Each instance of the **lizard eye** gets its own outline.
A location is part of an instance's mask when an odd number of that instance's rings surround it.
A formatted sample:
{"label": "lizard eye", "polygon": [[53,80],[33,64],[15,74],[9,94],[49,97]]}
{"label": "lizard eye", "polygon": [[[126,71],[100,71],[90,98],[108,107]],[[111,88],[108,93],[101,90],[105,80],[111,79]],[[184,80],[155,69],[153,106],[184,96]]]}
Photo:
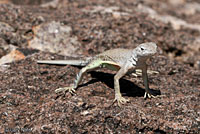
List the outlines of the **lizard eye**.
{"label": "lizard eye", "polygon": [[141,48],[142,52],[144,49],[142,46]]}

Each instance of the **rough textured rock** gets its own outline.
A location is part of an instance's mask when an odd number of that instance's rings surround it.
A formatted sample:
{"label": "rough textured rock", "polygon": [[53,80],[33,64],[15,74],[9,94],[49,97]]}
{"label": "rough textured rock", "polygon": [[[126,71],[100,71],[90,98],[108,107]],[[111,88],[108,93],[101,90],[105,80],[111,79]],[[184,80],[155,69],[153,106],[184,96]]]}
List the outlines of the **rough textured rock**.
{"label": "rough textured rock", "polygon": [[[172,16],[191,24],[199,25],[199,11],[198,6],[199,2],[195,0],[180,0],[175,3],[170,0],[161,1],[157,0],[147,0],[141,1],[125,0],[100,0],[102,1],[90,0],[86,1],[80,0],[73,1],[69,0],[35,0],[34,2],[30,0],[21,1],[15,0],[4,0],[0,2],[0,25],[4,24],[0,29],[0,53],[1,59],[12,52],[17,50],[17,56],[23,55],[21,60],[14,59],[12,63],[1,65],[0,70],[0,133],[91,133],[155,133],[159,134],[174,133],[190,133],[197,134],[200,130],[200,70],[199,61],[200,31],[193,28],[181,26],[177,30],[169,23],[165,23],[158,19],[154,18],[147,12],[138,11],[139,5],[153,9],[160,16]],[[114,95],[113,82],[114,72],[104,69],[99,70],[87,74],[74,96],[67,93],[55,94],[54,90],[59,87],[68,86],[73,82],[74,78],[79,71],[79,68],[71,66],[37,65],[35,60],[42,59],[71,59],[73,55],[81,54],[85,56],[93,55],[106,50],[119,47],[128,48],[134,48],[137,44],[148,41],[152,41],[157,43],[159,47],[158,54],[148,61],[149,68],[159,72],[159,74],[149,75],[151,89],[162,92],[157,98],[144,100],[144,87],[141,77],[127,76],[120,80],[121,90],[124,97],[130,99],[130,102],[120,107],[113,103]],[[48,51],[55,48],[61,49],[58,51],[64,51],[63,47],[59,46],[61,41],[68,48],[67,53],[56,53],[44,52],[37,50],[29,49],[30,41],[34,41],[33,45],[50,45]],[[76,40],[73,48],[70,42],[75,36]],[[192,10],[186,10],[191,4],[196,5]],[[54,33],[57,28],[60,32],[58,36]],[[70,35],[64,31],[69,30]]]}
{"label": "rough textured rock", "polygon": [[38,26],[34,27],[33,26],[34,37],[33,39],[29,41],[29,47],[43,51],[49,51],[49,52],[61,54],[61,55],[72,56],[80,54],[81,50],[78,48],[80,48],[80,44],[78,41],[76,35],[74,38],[72,35],[72,31],[71,27],[64,25],[63,25],[58,22],[54,22],[54,21],[46,24],[42,24]]}

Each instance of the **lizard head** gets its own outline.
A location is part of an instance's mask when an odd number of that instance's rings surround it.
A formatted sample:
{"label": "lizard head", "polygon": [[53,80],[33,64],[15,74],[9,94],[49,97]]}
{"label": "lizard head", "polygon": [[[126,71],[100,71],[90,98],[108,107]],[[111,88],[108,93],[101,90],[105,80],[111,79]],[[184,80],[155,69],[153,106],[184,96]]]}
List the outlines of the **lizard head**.
{"label": "lizard head", "polygon": [[154,55],[155,53],[156,55],[157,49],[157,45],[153,42],[146,42],[148,43],[143,43],[136,47],[135,50],[137,54],[138,57],[146,57],[147,58]]}

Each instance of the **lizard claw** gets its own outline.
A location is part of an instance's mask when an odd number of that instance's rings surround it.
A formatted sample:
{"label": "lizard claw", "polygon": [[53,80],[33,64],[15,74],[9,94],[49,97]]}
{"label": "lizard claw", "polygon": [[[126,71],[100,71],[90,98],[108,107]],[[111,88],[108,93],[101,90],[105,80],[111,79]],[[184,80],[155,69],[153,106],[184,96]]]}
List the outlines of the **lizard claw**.
{"label": "lizard claw", "polygon": [[163,96],[162,94],[161,96],[161,92],[159,90],[155,90],[149,89],[145,92],[144,98],[146,99],[147,98],[157,98]]}
{"label": "lizard claw", "polygon": [[145,100],[147,98],[155,98],[157,97],[147,92],[146,91],[144,96]]}
{"label": "lizard claw", "polygon": [[[136,69],[135,72],[132,73],[132,75],[136,77],[141,76],[142,76],[142,70],[140,69]],[[147,73],[152,75],[155,74],[159,74],[159,72],[158,71],[148,70],[147,69]]]}
{"label": "lizard claw", "polygon": [[158,71],[148,70],[147,69],[147,73],[150,74],[159,74],[159,72]]}
{"label": "lizard claw", "polygon": [[129,102],[129,99],[126,99],[120,95],[116,95],[114,101],[113,100],[113,104],[116,100],[118,104],[118,106],[121,106],[121,104],[125,104],[125,103]]}
{"label": "lizard claw", "polygon": [[63,92],[61,91],[66,92],[67,91],[71,93],[72,94],[76,93],[75,92],[75,91],[74,87],[62,87],[64,88],[59,88],[55,90],[56,93]]}

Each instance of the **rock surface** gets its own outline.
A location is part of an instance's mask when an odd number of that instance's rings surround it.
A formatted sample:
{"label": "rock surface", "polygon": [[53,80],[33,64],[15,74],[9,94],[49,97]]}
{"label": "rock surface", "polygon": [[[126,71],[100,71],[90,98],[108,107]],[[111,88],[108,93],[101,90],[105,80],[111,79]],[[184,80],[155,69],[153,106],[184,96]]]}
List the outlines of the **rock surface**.
{"label": "rock surface", "polygon": [[[73,1],[69,0],[2,0],[0,4],[0,59],[1,63],[0,68],[0,133],[85,133],[102,133],[107,134],[116,133],[145,133],[149,134],[154,133],[158,134],[177,133],[190,133],[197,134],[200,130],[200,32],[199,28],[200,22],[200,3],[195,0],[180,0],[176,2],[169,0],[162,1],[156,0],[147,0],[141,1],[125,0],[90,0],[86,1],[80,0]],[[41,59],[68,59],[77,58],[80,54],[83,56],[89,56],[94,55],[109,49],[121,47],[126,48],[134,48],[136,45],[148,41],[152,41],[157,43],[159,47],[158,54],[148,61],[150,70],[154,70],[160,72],[157,74],[149,75],[150,83],[150,88],[162,92],[157,98],[144,100],[144,88],[142,78],[133,76],[127,76],[120,80],[121,91],[124,97],[129,99],[131,102],[119,107],[113,102],[114,96],[113,82],[114,72],[104,69],[98,70],[87,74],[74,96],[68,93],[57,94],[53,91],[57,88],[70,85],[73,81],[80,69],[72,66],[38,65],[35,60]]]}
{"label": "rock surface", "polygon": [[72,56],[77,55],[81,53],[80,47],[81,47],[80,43],[77,41],[77,37],[72,37],[72,34],[71,36],[72,31],[71,27],[67,26],[64,26],[58,22],[57,22],[51,21],[53,22],[42,24],[33,28],[34,36],[34,38],[30,41],[29,42],[29,47],[31,48],[49,52],[61,54],[61,55]]}

